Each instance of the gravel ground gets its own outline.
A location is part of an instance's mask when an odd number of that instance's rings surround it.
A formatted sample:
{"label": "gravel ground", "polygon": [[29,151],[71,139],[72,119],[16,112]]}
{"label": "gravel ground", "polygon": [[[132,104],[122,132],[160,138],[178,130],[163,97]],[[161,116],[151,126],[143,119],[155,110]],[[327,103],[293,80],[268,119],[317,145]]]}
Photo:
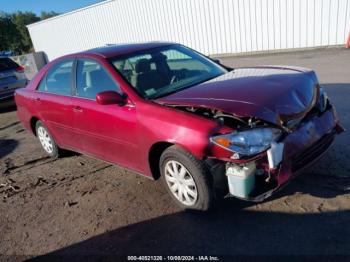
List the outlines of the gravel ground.
{"label": "gravel ground", "polygon": [[[349,136],[348,131],[339,136],[330,151],[313,167],[307,170],[282,191],[267,201],[257,204],[231,199],[224,200],[215,211],[205,214],[181,211],[174,205],[159,181],[152,181],[119,167],[86,156],[73,154],[57,160],[48,159],[36,139],[23,129],[16,116],[15,107],[9,102],[1,105],[0,120],[0,230],[0,260],[24,259],[23,255],[30,257],[47,254],[62,255],[150,255],[169,254],[176,255],[193,254],[230,255],[264,255],[268,254],[289,255],[350,255],[350,161]],[[240,57],[222,58],[223,63],[233,66],[243,66],[265,64],[286,64],[313,68],[317,71],[320,81],[337,107],[343,126],[349,130],[350,124],[349,110],[350,92],[350,50],[338,49],[325,49],[304,52]]]}

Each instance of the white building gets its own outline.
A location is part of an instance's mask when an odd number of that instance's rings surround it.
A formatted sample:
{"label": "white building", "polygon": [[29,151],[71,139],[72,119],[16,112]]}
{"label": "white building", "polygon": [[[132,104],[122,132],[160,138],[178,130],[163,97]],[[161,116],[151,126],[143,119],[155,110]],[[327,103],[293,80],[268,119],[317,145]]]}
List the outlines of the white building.
{"label": "white building", "polygon": [[108,44],[147,41],[163,40],[182,43],[199,51],[206,54],[226,54],[301,48],[336,45],[344,45],[346,37],[350,30],[350,0],[109,0],[29,25],[28,29],[36,51],[45,51],[50,60],[62,55]]}

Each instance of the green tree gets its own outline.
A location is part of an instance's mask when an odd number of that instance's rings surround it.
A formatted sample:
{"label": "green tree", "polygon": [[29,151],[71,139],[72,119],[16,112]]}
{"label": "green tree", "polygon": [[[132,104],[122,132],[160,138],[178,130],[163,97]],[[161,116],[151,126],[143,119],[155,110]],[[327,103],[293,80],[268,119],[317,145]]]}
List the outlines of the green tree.
{"label": "green tree", "polygon": [[23,52],[27,52],[31,51],[32,47],[32,43],[30,38],[29,33],[26,27],[26,25],[33,23],[34,23],[40,20],[40,18],[33,13],[31,12],[23,12],[19,11],[11,15],[12,19],[13,22],[17,29],[19,33],[20,38],[20,42],[17,44],[19,45],[16,50],[17,51]]}
{"label": "green tree", "polygon": [[8,14],[0,11],[0,51],[5,50],[10,50],[14,51],[19,54],[31,52],[33,48],[30,36],[28,30],[26,26],[33,23],[55,16],[60,14],[53,11],[47,12],[41,12],[40,18],[35,14],[31,12],[23,12],[19,11],[12,14]]}
{"label": "green tree", "polygon": [[40,17],[41,20],[47,19],[58,15],[61,13],[57,13],[53,11],[49,11],[49,12],[42,11]]}
{"label": "green tree", "polygon": [[5,13],[1,12],[0,15],[0,50],[13,50],[17,52],[18,52],[22,51],[20,50],[21,48],[19,44],[21,40],[19,31],[18,30],[16,26],[13,22],[11,16]]}

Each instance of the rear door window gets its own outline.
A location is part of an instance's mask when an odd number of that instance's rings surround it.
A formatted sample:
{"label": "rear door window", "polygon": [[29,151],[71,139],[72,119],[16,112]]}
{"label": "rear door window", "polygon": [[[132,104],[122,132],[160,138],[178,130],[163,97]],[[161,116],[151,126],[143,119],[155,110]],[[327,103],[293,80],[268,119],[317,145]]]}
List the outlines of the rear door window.
{"label": "rear door window", "polygon": [[46,76],[40,83],[37,90],[51,93],[63,95],[71,95],[72,91],[72,72],[74,60],[66,60],[56,64],[51,67]]}

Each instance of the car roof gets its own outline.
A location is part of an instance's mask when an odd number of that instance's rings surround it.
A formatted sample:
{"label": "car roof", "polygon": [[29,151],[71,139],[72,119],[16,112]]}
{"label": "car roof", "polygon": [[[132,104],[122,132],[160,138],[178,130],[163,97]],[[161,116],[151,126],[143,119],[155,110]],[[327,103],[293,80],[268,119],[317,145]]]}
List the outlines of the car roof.
{"label": "car roof", "polygon": [[149,49],[166,46],[172,45],[177,43],[167,42],[145,42],[143,43],[138,43],[118,44],[108,45],[101,47],[95,48],[81,52],[76,54],[96,54],[102,56],[106,58],[114,57],[130,53],[132,53]]}

